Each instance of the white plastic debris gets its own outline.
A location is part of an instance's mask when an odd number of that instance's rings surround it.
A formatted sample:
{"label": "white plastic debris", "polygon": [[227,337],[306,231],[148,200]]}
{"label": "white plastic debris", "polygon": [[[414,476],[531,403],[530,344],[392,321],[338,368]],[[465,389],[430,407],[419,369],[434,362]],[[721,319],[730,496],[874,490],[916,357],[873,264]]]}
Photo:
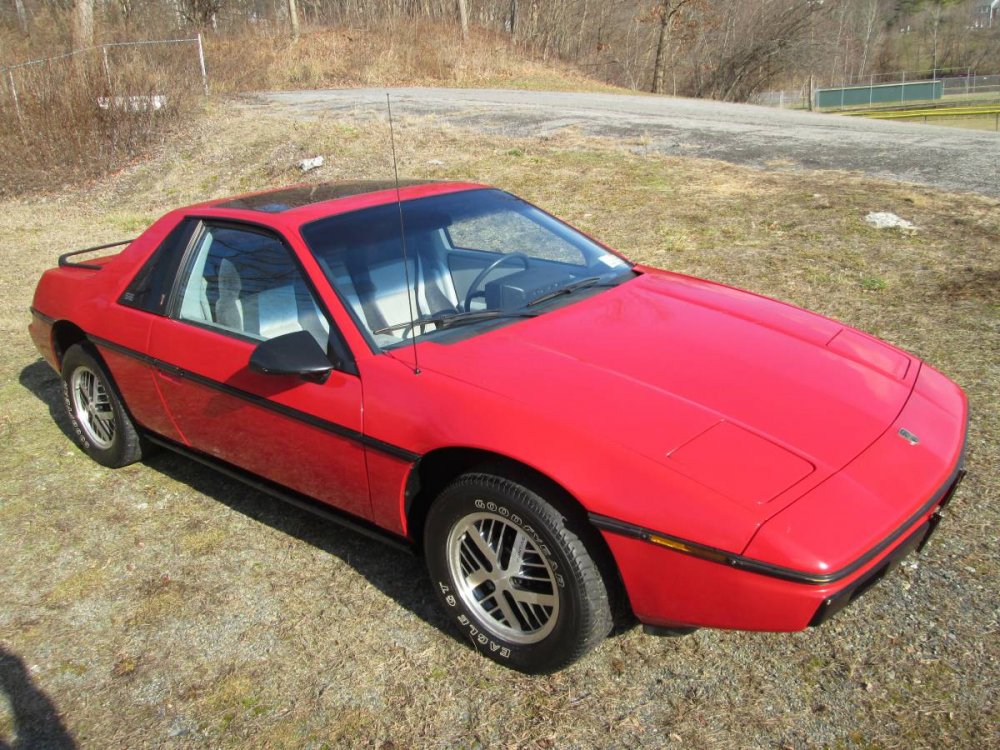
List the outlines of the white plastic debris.
{"label": "white plastic debris", "polygon": [[443,160],[437,159],[430,159],[432,160],[428,160],[427,164],[429,165],[436,166],[443,166],[444,164]]}
{"label": "white plastic debris", "polygon": [[307,172],[320,167],[324,165],[324,157],[321,155],[311,158],[304,159],[299,162],[300,171]]}
{"label": "white plastic debris", "polygon": [[891,212],[869,212],[865,218],[865,221],[872,226],[879,229],[890,229],[915,230],[918,228],[911,222],[906,220]]}

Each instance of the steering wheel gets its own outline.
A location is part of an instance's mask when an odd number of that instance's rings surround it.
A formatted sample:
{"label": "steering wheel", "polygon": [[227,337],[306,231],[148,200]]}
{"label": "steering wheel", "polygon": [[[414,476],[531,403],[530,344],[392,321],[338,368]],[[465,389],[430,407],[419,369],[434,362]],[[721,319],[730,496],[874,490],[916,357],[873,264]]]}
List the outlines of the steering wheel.
{"label": "steering wheel", "polygon": [[465,311],[471,311],[471,303],[474,298],[478,296],[485,296],[485,290],[481,291],[477,291],[492,271],[508,261],[514,259],[521,261],[525,270],[527,270],[529,265],[529,259],[524,253],[518,252],[514,252],[502,255],[488,265],[475,277],[470,286],[464,302],[464,307]]}

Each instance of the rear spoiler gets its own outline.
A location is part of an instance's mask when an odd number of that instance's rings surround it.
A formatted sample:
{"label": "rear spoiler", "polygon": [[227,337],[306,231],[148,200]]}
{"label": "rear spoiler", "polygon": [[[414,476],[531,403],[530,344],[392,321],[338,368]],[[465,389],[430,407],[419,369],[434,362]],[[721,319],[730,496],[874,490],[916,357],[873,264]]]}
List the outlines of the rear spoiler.
{"label": "rear spoiler", "polygon": [[73,267],[94,270],[101,270],[104,266],[91,263],[69,261],[69,258],[83,254],[99,250],[126,245],[130,244],[134,239],[121,241],[87,248],[62,254],[59,256],[58,263],[59,267]]}

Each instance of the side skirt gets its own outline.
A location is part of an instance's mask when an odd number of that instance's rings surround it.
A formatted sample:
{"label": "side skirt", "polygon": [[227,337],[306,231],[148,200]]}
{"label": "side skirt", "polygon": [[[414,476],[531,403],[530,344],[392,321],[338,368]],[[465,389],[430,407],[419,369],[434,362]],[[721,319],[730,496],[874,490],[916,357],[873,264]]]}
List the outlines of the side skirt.
{"label": "side skirt", "polygon": [[366,520],[339,510],[296,491],[265,479],[233,465],[190,449],[157,435],[146,432],[143,436],[153,443],[211,468],[258,490],[331,522],[410,554],[415,554],[413,546],[409,540],[386,531]]}

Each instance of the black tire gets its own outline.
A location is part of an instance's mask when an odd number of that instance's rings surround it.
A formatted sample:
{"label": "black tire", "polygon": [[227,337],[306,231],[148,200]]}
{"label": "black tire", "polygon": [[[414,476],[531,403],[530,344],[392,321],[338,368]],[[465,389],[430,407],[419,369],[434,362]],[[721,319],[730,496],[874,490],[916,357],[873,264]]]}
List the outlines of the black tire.
{"label": "black tire", "polygon": [[595,559],[582,540],[592,536],[584,521],[560,512],[555,505],[522,483],[491,474],[471,473],[459,477],[442,492],[429,509],[424,531],[424,551],[432,582],[443,606],[478,652],[510,668],[533,674],[554,672],[574,662],[599,644],[612,629],[613,619],[607,588]]}
{"label": "black tire", "polygon": [[64,404],[77,441],[92,459],[106,467],[117,468],[139,461],[148,450],[148,445],[136,429],[124,406],[111,378],[98,358],[81,344],[70,346],[63,357],[61,373]]}

